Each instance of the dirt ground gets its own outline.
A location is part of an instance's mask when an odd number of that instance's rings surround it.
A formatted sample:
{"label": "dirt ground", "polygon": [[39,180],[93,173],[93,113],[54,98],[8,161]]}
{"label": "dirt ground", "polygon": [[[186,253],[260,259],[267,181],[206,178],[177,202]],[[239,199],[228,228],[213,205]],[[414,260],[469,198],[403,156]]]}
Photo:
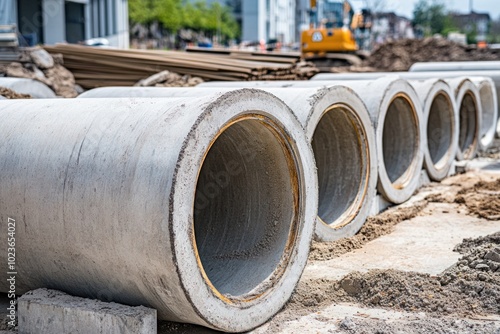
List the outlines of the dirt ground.
{"label": "dirt ground", "polygon": [[[313,242],[307,268],[292,298],[279,314],[252,333],[482,333],[500,334],[500,169],[491,171],[479,170],[453,176],[439,184],[434,183],[421,189],[410,203],[395,207],[369,219],[359,233],[353,237],[330,243]],[[428,222],[443,233],[459,219],[461,223],[456,225],[457,241],[443,240],[447,252],[456,257],[442,263],[436,274],[428,272],[436,269],[429,264],[409,263],[407,268],[401,269],[397,261],[384,265],[384,269],[348,270],[346,275],[333,274],[330,278],[324,271],[330,269],[334,271],[345,264],[340,262],[356,256],[368,256],[373,250],[367,247],[377,241],[394,234],[403,243],[417,243],[418,239],[412,240],[412,234],[418,234],[418,226]],[[190,325],[159,322],[159,333],[216,333],[211,330]],[[407,240],[399,237],[398,231],[401,223],[411,233]],[[468,225],[473,238],[460,238],[462,227]],[[428,254],[421,252],[416,258],[426,258]],[[433,240],[426,249],[432,253]],[[442,250],[436,250],[436,256],[440,258]],[[426,262],[434,262],[432,258]]]}
{"label": "dirt ground", "polygon": [[389,71],[407,71],[414,63],[418,62],[441,61],[439,62],[456,61],[474,61],[499,60],[500,56],[496,50],[471,48],[442,38],[431,38],[421,39],[405,39],[387,42],[376,47],[368,59],[364,62],[363,66]]}
{"label": "dirt ground", "polygon": [[[292,298],[274,318],[251,333],[385,333],[447,333],[500,334],[500,165],[496,159],[498,146],[471,164],[470,171],[424,187],[408,202],[370,218],[358,234],[353,237],[330,243],[313,242],[308,264]],[[159,322],[158,333],[215,333],[215,331],[193,325]],[[474,170],[474,163],[478,163],[483,168]],[[6,324],[0,324],[0,334]]]}
{"label": "dirt ground", "polygon": [[0,96],[2,96],[8,99],[30,99],[31,97],[31,96],[27,94],[23,94],[17,93],[9,88],[3,87],[0,86]]}

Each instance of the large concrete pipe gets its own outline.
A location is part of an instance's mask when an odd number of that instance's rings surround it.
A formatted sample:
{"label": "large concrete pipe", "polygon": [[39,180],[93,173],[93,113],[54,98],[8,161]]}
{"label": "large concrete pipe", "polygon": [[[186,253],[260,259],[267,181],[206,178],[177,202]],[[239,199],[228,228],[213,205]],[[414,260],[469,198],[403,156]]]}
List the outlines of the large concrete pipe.
{"label": "large concrete pipe", "polygon": [[[330,241],[354,235],[362,226],[370,212],[376,194],[377,168],[375,138],[369,114],[364,104],[357,94],[347,87],[338,85],[327,88],[312,88],[294,89],[272,88],[266,90],[283,100],[295,113],[305,129],[307,137],[311,141],[315,157],[318,175],[319,197],[318,217],[316,227],[316,239],[322,241]],[[129,87],[107,87],[89,90],[78,98],[95,97],[195,97],[230,90],[232,88],[151,88]]]}
{"label": "large concrete pipe", "polygon": [[8,88],[12,90],[17,93],[27,94],[34,98],[55,98],[56,94],[46,85],[41,82],[31,79],[22,78],[0,77],[0,87]]}
{"label": "large concrete pipe", "polygon": [[[488,77],[492,79],[495,84],[497,99],[500,94],[500,70],[496,69],[491,70],[481,70],[455,71],[417,72],[384,72],[362,73],[348,73],[338,74],[324,73],[318,74],[311,79],[319,81],[330,80],[338,81],[339,80],[372,80],[389,75],[397,75],[408,80],[423,80],[431,78],[439,78],[444,79],[462,77],[466,77],[470,78],[475,77]],[[488,110],[482,110],[485,117],[483,124],[487,124],[489,129],[486,133],[494,132],[496,128],[496,134],[500,139],[500,120],[487,123],[487,119],[496,112]],[[498,118],[500,115],[500,105],[498,105],[496,113]],[[485,145],[489,146],[489,144],[483,140],[482,146],[485,147]]]}
{"label": "large concrete pipe", "polygon": [[464,78],[454,78],[446,80],[454,92],[458,108],[459,130],[458,147],[456,157],[457,160],[469,160],[475,157],[479,146],[480,136],[482,109],[478,87],[468,79]]}
{"label": "large concrete pipe", "polygon": [[[57,289],[76,295],[110,300],[133,305],[144,305],[156,308],[160,319],[191,323],[231,332],[245,331],[260,325],[281,309],[292,293],[306,263],[317,210],[317,180],[312,149],[299,122],[284,103],[270,94],[256,90],[241,90],[221,95],[190,99],[105,99],[5,101],[1,103],[0,190],[1,233],[7,236],[7,224],[15,221],[17,256],[17,293],[41,287]],[[4,270],[0,280],[0,291],[5,292],[8,288]],[[7,256],[0,259],[0,267],[7,268]],[[6,254],[7,243],[1,243],[0,252]]]}
{"label": "large concrete pipe", "polygon": [[[367,106],[375,129],[379,177],[378,184],[378,189],[390,202],[401,203],[410,198],[418,186],[420,173],[423,161],[423,143],[422,134],[424,133],[421,120],[422,107],[416,92],[408,82],[394,76],[368,81],[330,81],[326,82],[312,81],[255,81],[227,83],[233,87],[238,87],[242,86],[263,88],[268,87],[327,87],[337,85],[344,85],[354,90],[363,100]],[[213,86],[218,88],[222,83],[210,82],[203,85],[205,87]]]}
{"label": "large concrete pipe", "polygon": [[427,80],[411,80],[410,83],[415,89],[419,97],[423,107],[422,123],[427,135],[423,136],[424,144],[424,165],[430,179],[436,181],[440,181],[447,177],[455,159],[458,146],[459,129],[458,118],[458,111],[454,93],[449,84],[442,80],[438,79],[431,79]]}

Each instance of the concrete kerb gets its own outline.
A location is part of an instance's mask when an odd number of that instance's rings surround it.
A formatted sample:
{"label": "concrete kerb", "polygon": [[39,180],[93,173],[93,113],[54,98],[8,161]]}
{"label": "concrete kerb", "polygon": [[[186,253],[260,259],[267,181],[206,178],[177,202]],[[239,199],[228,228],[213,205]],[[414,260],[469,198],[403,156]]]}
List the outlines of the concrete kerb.
{"label": "concrete kerb", "polygon": [[23,334],[69,333],[77,334],[92,333],[127,334],[157,334],[157,314],[156,310],[142,306],[132,307],[115,303],[111,303],[71,296],[59,291],[44,289],[38,289],[27,293],[18,299],[18,333]]}
{"label": "concrete kerb", "polygon": [[[299,122],[283,102],[266,92],[246,89],[226,94],[194,99],[69,99],[4,101],[0,105],[0,133],[5,135],[0,152],[1,169],[0,210],[17,221],[18,251],[24,256],[17,269],[25,274],[17,281],[19,293],[48,285],[75,295],[104,299],[130,305],[143,305],[157,309],[159,319],[197,324],[215,329],[233,332],[245,331],[260,325],[281,309],[292,293],[306,263],[317,210],[317,180],[312,149]],[[213,179],[219,172],[223,172],[222,179]],[[2,232],[7,224],[3,220],[0,226]],[[5,291],[6,285],[2,280],[0,290]]]}

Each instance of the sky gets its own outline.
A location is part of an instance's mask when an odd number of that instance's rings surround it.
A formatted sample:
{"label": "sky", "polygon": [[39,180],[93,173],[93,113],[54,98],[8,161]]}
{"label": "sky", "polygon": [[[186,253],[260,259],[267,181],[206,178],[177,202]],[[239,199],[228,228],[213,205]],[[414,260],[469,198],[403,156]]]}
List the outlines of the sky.
{"label": "sky", "polygon": [[[409,18],[413,18],[413,9],[418,0],[385,0],[387,11],[393,11],[400,15],[405,16]],[[497,19],[500,15],[500,0],[473,0],[473,10],[477,12],[485,12],[489,13],[492,19]],[[463,13],[469,13],[469,4],[470,0],[441,0],[449,10],[457,11]],[[359,3],[364,1],[354,1]]]}

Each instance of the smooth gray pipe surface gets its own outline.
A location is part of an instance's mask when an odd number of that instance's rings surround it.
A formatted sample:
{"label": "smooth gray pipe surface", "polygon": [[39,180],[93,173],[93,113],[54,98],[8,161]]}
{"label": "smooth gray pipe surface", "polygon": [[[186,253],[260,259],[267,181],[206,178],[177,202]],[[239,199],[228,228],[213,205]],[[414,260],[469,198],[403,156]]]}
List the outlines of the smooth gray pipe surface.
{"label": "smooth gray pipe surface", "polygon": [[[225,94],[194,99],[71,99],[3,101],[0,105],[0,133],[2,144],[0,148],[0,232],[7,236],[7,221],[14,220],[16,225],[17,253],[17,294],[43,286],[76,295],[156,308],[160,319],[192,323],[226,331],[245,331],[260,325],[281,309],[292,293],[306,263],[317,210],[317,181],[312,150],[300,124],[287,106],[277,98],[265,92],[245,89]],[[0,277],[0,291],[9,290],[4,270]],[[1,243],[0,253],[6,254],[7,243]],[[6,268],[7,257],[1,257],[0,266]]]}
{"label": "smooth gray pipe surface", "polygon": [[[342,86],[334,86],[327,88],[266,88],[266,91],[283,100],[294,112],[305,129],[307,137],[312,143],[318,172],[319,196],[318,220],[316,226],[316,240],[330,241],[354,235],[362,226],[370,212],[375,196],[377,177],[377,165],[374,133],[368,110],[360,98],[352,89]],[[130,87],[107,87],[94,89],[82,94],[79,98],[96,97],[195,97],[234,90],[236,88],[152,88]]]}
{"label": "smooth gray pipe surface", "polygon": [[378,189],[390,202],[401,203],[409,199],[417,188],[423,161],[423,143],[422,134],[426,132],[422,127],[421,117],[422,109],[419,99],[415,91],[407,81],[395,76],[388,76],[373,80],[333,81],[257,81],[235,82],[209,82],[196,86],[200,87],[231,87],[246,87],[265,88],[280,87],[284,88],[317,87],[330,87],[336,85],[342,85],[353,89],[363,100],[367,107],[375,129],[379,176]]}

